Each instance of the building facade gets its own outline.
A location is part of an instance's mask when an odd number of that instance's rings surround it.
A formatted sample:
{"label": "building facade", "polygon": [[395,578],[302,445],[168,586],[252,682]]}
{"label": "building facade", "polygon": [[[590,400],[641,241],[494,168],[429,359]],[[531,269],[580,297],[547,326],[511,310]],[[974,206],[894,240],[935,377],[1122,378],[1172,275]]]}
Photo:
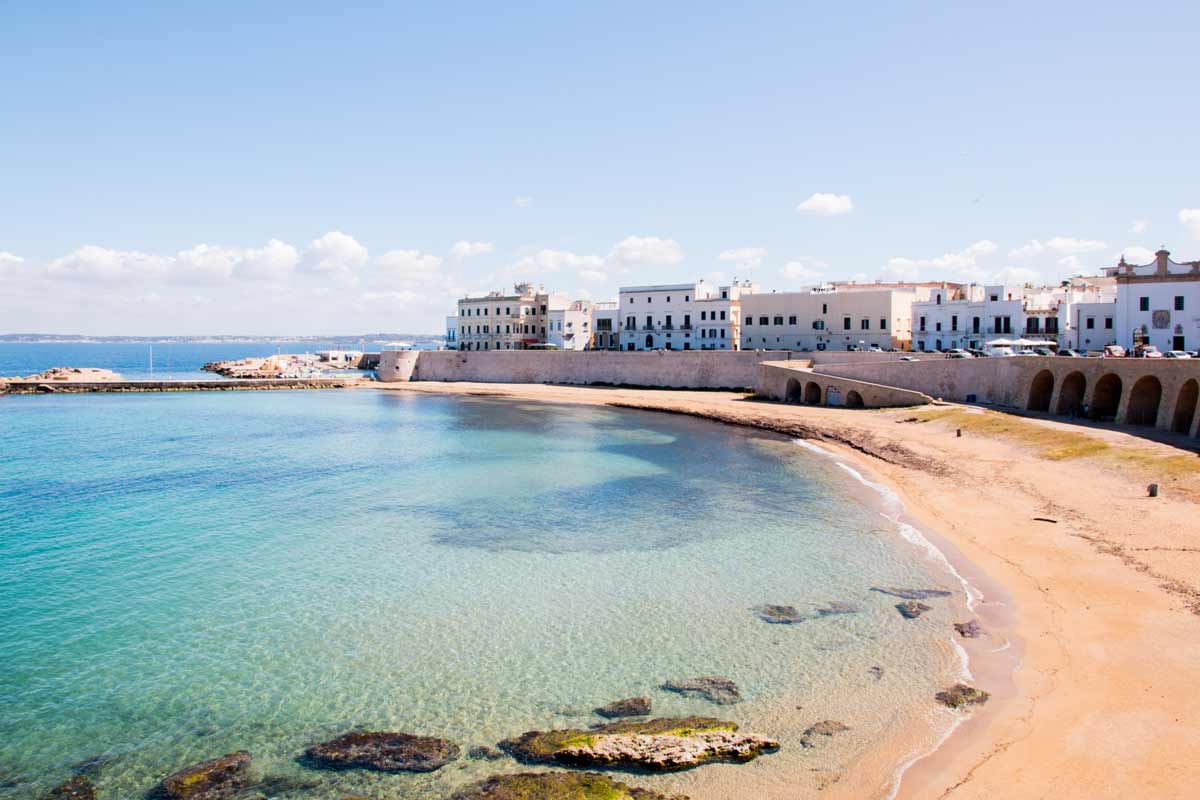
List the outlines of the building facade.
{"label": "building facade", "polygon": [[830,285],[794,292],[757,293],[741,298],[741,349],[772,349],[804,351],[867,349],[871,347],[900,350],[909,350],[912,334],[912,310],[914,302],[928,296],[929,288],[921,286],[901,288],[876,288],[869,284],[857,285]]}
{"label": "building facade", "polygon": [[592,333],[592,303],[585,301],[575,301],[563,308],[552,308],[548,311],[546,344],[561,350],[584,350],[590,348]]}
{"label": "building facade", "polygon": [[445,345],[446,349],[458,349],[459,319],[456,315],[450,315],[445,318]]}
{"label": "building facade", "polygon": [[507,350],[524,349],[547,344],[548,331],[550,311],[565,309],[570,303],[564,296],[548,294],[541,286],[535,290],[532,283],[515,284],[513,293],[507,295],[497,291],[481,297],[465,297],[458,302],[458,341],[460,350]]}
{"label": "building facade", "polygon": [[954,349],[983,349],[988,341],[1003,338],[1026,338],[1058,347],[1073,347],[1076,340],[1074,307],[1079,304],[1101,304],[1115,299],[1113,279],[1102,278],[1076,278],[1054,287],[1033,287],[1026,285],[983,285],[971,284],[954,289],[934,290],[929,299],[913,305],[913,349],[920,351],[932,352]]}
{"label": "building facade", "polygon": [[750,282],[736,283],[726,286],[712,286],[702,280],[692,283],[622,287],[619,291],[618,311],[621,323],[620,349],[632,351],[651,350],[697,350],[702,349],[739,350],[740,303],[755,292],[756,286]]}
{"label": "building facade", "polygon": [[592,304],[591,324],[592,336],[588,349],[603,350],[620,350],[620,319],[619,306],[617,302],[601,302]]}
{"label": "building facade", "polygon": [[1117,344],[1127,348],[1142,344],[1155,345],[1160,351],[1179,350],[1194,350],[1200,347],[1200,261],[1178,263],[1171,260],[1169,251],[1161,250],[1155,254],[1155,261],[1145,265],[1130,265],[1122,257],[1114,273],[1117,286],[1116,308]]}

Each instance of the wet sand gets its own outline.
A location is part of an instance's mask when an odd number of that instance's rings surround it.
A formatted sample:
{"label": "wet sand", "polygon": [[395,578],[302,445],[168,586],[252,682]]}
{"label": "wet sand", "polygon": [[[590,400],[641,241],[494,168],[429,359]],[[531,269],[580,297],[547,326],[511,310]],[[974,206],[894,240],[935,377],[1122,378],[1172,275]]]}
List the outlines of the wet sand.
{"label": "wet sand", "polygon": [[[1200,662],[1200,458],[1195,453],[1116,431],[955,407],[866,411],[762,403],[739,393],[471,383],[374,384],[385,391],[486,395],[556,403],[582,403],[683,413],[797,436],[835,453],[871,479],[883,482],[904,501],[906,513],[984,595],[976,610],[988,635],[964,642],[978,686],[993,692],[993,699],[968,717],[932,756],[912,752],[911,739],[899,733],[835,775],[823,776],[821,798],[863,798],[869,788],[879,786],[879,777],[908,763],[898,787],[868,790],[901,798],[1191,798],[1200,782],[1200,698],[1193,690],[1195,665]],[[1147,483],[1161,483],[1163,494],[1147,497]],[[797,776],[797,788],[813,786],[813,776]]]}

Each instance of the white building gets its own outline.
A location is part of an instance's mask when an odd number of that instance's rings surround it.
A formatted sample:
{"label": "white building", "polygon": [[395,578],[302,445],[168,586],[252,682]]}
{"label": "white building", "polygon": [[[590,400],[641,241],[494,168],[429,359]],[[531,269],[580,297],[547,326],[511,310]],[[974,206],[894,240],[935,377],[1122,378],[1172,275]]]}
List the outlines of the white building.
{"label": "white building", "polygon": [[1169,251],[1159,249],[1154,262],[1146,265],[1130,265],[1121,257],[1114,274],[1117,285],[1116,316],[1117,344],[1128,348],[1142,343],[1154,345],[1161,351],[1197,349],[1200,345],[1200,261],[1180,263],[1171,261]]}
{"label": "white building", "polygon": [[908,349],[911,339],[912,310],[914,302],[929,297],[930,288],[922,285],[832,284],[802,291],[762,293],[744,297],[742,301],[741,348],[808,351],[864,349],[874,346],[899,350]]}
{"label": "white building", "polygon": [[1115,298],[1108,301],[1092,303],[1076,303],[1071,308],[1072,320],[1068,343],[1070,348],[1082,351],[1101,351],[1105,346],[1118,344],[1118,337],[1115,322],[1117,305]]}
{"label": "white building", "polygon": [[592,304],[592,340],[587,349],[608,350],[620,350],[620,317],[619,306],[617,302],[600,302]]}
{"label": "white building", "polygon": [[551,308],[548,313],[546,343],[560,350],[587,350],[591,343],[592,303],[585,301],[574,301],[564,308]]}
{"label": "white building", "polygon": [[1064,347],[1075,347],[1075,316],[1072,310],[1075,305],[1110,302],[1115,297],[1112,278],[1075,278],[1058,286],[1037,288],[1026,285],[969,285],[933,291],[928,301],[915,303],[912,310],[913,328],[913,349],[920,351],[935,351],[961,348],[982,349],[988,341],[1000,338],[1026,338]]}
{"label": "white building", "polygon": [[715,288],[701,280],[693,283],[623,287],[619,291],[619,316],[622,321],[620,344],[622,350],[687,350],[710,349],[737,350],[740,325],[740,301],[754,293],[757,287],[748,281]]}
{"label": "white building", "polygon": [[549,313],[553,310],[565,309],[570,303],[564,296],[548,294],[542,286],[535,291],[532,283],[521,283],[514,286],[514,294],[506,295],[497,291],[481,297],[465,297],[458,302],[458,330],[459,350],[502,350],[525,349],[535,345],[543,345],[547,342]]}

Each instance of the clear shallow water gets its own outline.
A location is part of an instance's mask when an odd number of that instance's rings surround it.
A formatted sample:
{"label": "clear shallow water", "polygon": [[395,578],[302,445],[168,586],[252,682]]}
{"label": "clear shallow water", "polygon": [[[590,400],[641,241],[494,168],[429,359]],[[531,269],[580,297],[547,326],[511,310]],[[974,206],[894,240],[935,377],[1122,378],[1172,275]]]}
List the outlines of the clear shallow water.
{"label": "clear shallow water", "polygon": [[[942,571],[880,515],[877,501],[830,461],[785,441],[673,415],[360,392],[0,397],[0,697],[0,787],[0,798],[33,797],[69,775],[73,764],[100,755],[108,760],[99,775],[101,798],[139,798],[167,771],[242,747],[253,751],[258,772],[320,782],[289,797],[336,798],[351,793],[402,798],[438,798],[486,772],[510,770],[513,762],[459,762],[429,776],[304,771],[293,760],[305,746],[357,726],[443,735],[464,745],[489,744],[531,728],[589,725],[591,707],[632,694],[651,694],[657,714],[715,714],[783,739],[782,752],[745,766],[711,766],[684,775],[633,780],[706,797],[745,797],[748,783],[806,794],[812,769],[841,769],[883,736],[928,726],[931,697],[958,663],[946,636],[950,605],[907,623],[871,585],[954,586]],[[715,673],[736,679],[748,700],[721,708],[657,691],[663,679]],[[749,609],[764,602],[810,607],[830,600],[857,602],[864,611],[785,627],[764,624]],[[802,728],[827,717],[848,722],[853,731],[807,751],[797,744]],[[867,670],[885,667],[879,682]]]}

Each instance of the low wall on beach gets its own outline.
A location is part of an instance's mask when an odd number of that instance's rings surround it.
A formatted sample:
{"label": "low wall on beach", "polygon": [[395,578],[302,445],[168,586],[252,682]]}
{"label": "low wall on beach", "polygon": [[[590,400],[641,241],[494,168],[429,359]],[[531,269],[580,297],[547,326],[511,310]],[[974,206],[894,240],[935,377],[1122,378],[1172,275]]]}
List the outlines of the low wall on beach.
{"label": "low wall on beach", "polygon": [[645,386],[650,387],[704,389],[755,389],[758,381],[758,364],[767,361],[793,360],[801,364],[808,364],[807,354],[772,351],[659,351],[641,352],[619,351],[383,351],[377,375],[382,382],[431,381]]}
{"label": "low wall on beach", "polygon": [[928,404],[933,399],[921,392],[851,378],[831,376],[820,372],[815,368],[802,367],[786,362],[765,362],[759,366],[758,391],[759,396],[788,403],[866,408],[904,407]]}

